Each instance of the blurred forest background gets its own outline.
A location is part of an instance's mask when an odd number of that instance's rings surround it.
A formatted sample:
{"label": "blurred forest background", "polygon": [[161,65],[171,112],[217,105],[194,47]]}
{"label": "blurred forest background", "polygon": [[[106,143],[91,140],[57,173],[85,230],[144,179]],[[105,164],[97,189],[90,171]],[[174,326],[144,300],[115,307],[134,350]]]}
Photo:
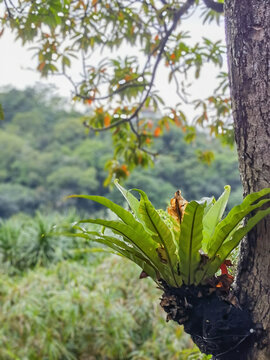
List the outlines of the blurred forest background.
{"label": "blurred forest background", "polygon": [[[139,280],[140,270],[125,260],[103,252],[79,239],[65,236],[64,232],[71,229],[71,223],[76,221],[79,213],[94,216],[101,213],[99,206],[79,199],[65,200],[65,196],[73,194],[93,194],[104,195],[121,204],[123,199],[112,187],[104,187],[104,182],[107,177],[106,162],[111,159],[112,149],[110,134],[88,134],[82,124],[83,114],[71,108],[67,108],[65,100],[54,96],[52,89],[40,86],[20,91],[12,88],[2,89],[0,99],[5,115],[5,120],[0,122],[0,255],[1,271],[0,299],[1,313],[0,358],[22,360],[72,360],[151,360],[202,359],[208,358],[199,353],[181,327],[171,323],[165,325],[165,316],[158,305],[160,293],[148,279]],[[219,197],[225,184],[233,186],[229,207],[241,202],[242,194],[235,151],[202,133],[190,144],[185,143],[183,131],[174,128],[156,141],[155,148],[160,154],[152,168],[136,168],[130,175],[126,173],[125,188],[137,187],[145,191],[155,206],[165,209],[176,190],[181,188],[184,198],[190,200],[212,195]],[[216,156],[210,165],[199,161],[200,151],[213,148]]]}

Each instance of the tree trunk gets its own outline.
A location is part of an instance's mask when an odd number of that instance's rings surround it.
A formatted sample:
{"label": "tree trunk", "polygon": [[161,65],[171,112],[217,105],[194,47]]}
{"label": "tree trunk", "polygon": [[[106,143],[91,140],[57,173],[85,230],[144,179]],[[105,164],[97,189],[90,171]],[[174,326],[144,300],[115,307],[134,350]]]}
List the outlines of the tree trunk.
{"label": "tree trunk", "polygon": [[[266,0],[225,0],[226,33],[228,53],[229,72],[231,91],[233,115],[235,127],[235,137],[237,145],[239,161],[239,167],[245,195],[269,186],[270,178],[270,2]],[[241,253],[236,284],[236,290],[241,304],[250,310],[255,324],[256,334],[253,345],[247,352],[245,359],[250,360],[270,360],[270,219],[269,215],[266,219],[262,220],[243,242],[241,246]]]}

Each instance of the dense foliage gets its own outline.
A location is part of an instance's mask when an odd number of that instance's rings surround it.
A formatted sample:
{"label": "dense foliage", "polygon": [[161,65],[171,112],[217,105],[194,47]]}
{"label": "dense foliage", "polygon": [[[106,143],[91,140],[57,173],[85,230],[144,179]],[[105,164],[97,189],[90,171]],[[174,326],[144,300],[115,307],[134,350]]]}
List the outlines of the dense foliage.
{"label": "dense foliage", "polygon": [[[181,327],[171,324],[164,326],[165,319],[157,300],[160,295],[158,290],[150,286],[147,280],[139,281],[139,269],[125,260],[99,253],[92,256],[88,245],[75,239],[57,235],[58,229],[53,230],[52,225],[56,222],[60,225],[64,220],[55,215],[46,217],[40,215],[33,219],[25,215],[16,216],[1,224],[0,231],[0,317],[1,321],[0,342],[0,359],[5,360],[23,359],[32,360],[81,360],[88,359],[105,360],[133,360],[190,359],[205,359],[193,345],[190,339],[185,335]],[[36,252],[32,251],[34,247],[39,250],[39,260],[37,261]],[[76,218],[71,213],[68,222]]]}
{"label": "dense foliage", "polygon": [[[209,198],[205,197],[197,201],[188,202],[181,195],[181,191],[177,191],[166,212],[161,210],[157,211],[149,200],[145,192],[136,188],[132,191],[140,194],[140,201],[132,193],[121,186],[116,180],[115,184],[126,200],[130,211],[126,210],[103,196],[74,195],[74,196],[97,202],[109,209],[117,216],[117,220],[93,218],[80,220],[74,227],[80,232],[69,236],[78,236],[91,241],[100,243],[109,247],[118,255],[126,257],[141,267],[144,275],[149,276],[162,287],[163,283],[171,287],[206,285],[215,281],[217,285],[221,281],[219,277],[215,278],[216,274],[245,235],[262,219],[270,213],[269,200],[264,198],[270,193],[270,187],[248,195],[241,204],[236,206],[224,218],[224,214],[230,193],[230,186],[225,186],[225,190],[218,200],[213,197]],[[99,225],[100,231],[90,231],[83,226],[86,224],[94,224]],[[243,225],[243,219],[257,209],[259,209],[254,216],[250,216],[247,222]],[[231,287],[226,283],[226,291]]]}
{"label": "dense foliage", "polygon": [[[89,211],[98,211],[98,207],[92,204],[86,204],[78,200],[63,201],[64,196],[76,193],[108,195],[114,200],[122,198],[109,188],[104,188],[103,184],[107,177],[104,165],[111,157],[112,148],[109,136],[103,133],[98,136],[86,134],[82,122],[83,115],[65,106],[64,101],[56,97],[51,97],[52,90],[45,88],[29,89],[22,91],[11,89],[0,94],[0,101],[3,105],[5,113],[5,120],[0,123],[0,217],[7,217],[21,211],[32,213],[38,209],[55,209],[62,210],[69,206],[76,206],[80,203],[80,208]],[[146,191],[155,206],[165,208],[176,189],[181,188],[185,197],[191,199],[199,198],[205,195],[212,195],[218,196],[226,183],[231,184],[232,188],[231,207],[241,199],[241,189],[237,166],[236,154],[230,149],[222,147],[215,141],[201,134],[191,146],[185,143],[181,130],[165,131],[163,138],[157,139],[156,149],[161,155],[155,159],[155,168],[135,170],[130,176],[125,166],[118,169],[125,175],[127,188],[138,187]],[[215,148],[215,157],[211,165],[197,160],[203,150],[210,147]]]}
{"label": "dense foliage", "polygon": [[[186,24],[190,22],[221,21],[224,0],[155,0],[121,0],[101,1],[41,0],[37,1],[21,0],[15,3],[9,0],[0,0],[0,33],[5,37],[5,30],[10,29],[17,38],[22,40],[23,45],[30,45],[35,59],[33,67],[45,77],[52,75],[62,76],[69,82],[73,90],[73,100],[87,104],[89,109],[84,119],[85,126],[91,131],[109,131],[113,140],[113,161],[108,164],[110,171],[119,177],[125,174],[118,171],[123,165],[130,171],[140,163],[149,164],[152,159],[153,150],[151,146],[157,137],[165,131],[168,126],[181,128],[190,139],[196,136],[196,127],[200,126],[211,134],[232,141],[232,126],[229,96],[227,92],[227,75],[222,67],[225,48],[222,42],[203,37],[199,38],[195,43],[191,40]],[[189,84],[199,78],[203,68],[209,63],[218,68],[220,84],[215,91],[196,99],[189,94]],[[160,67],[164,67],[164,72],[176,96],[175,104],[167,106],[158,89],[156,82]],[[155,121],[149,127],[149,121],[142,110],[150,107],[156,114]],[[188,103],[197,110],[193,121],[183,105]],[[207,154],[201,153],[202,157],[208,158]]]}

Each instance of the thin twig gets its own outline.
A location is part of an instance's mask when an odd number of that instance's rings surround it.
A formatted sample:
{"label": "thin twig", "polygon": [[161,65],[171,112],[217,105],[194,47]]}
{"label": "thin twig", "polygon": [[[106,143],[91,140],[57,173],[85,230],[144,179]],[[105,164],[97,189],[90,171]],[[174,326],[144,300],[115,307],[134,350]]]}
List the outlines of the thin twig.
{"label": "thin twig", "polygon": [[9,18],[12,18],[12,14],[9,8],[6,0],[4,0],[4,1],[6,8],[6,9],[8,13]]}
{"label": "thin twig", "polygon": [[122,119],[106,127],[98,128],[94,127],[90,125],[85,121],[84,123],[83,121],[83,125],[90,130],[97,132],[103,132],[109,130],[118,126],[124,123],[126,123],[130,121],[128,118],[126,119]]}
{"label": "thin twig", "polygon": [[76,96],[84,100],[89,100],[96,101],[105,100],[112,97],[117,94],[121,93],[123,91],[127,88],[145,87],[149,85],[148,83],[134,84],[127,83],[125,84],[116,90],[115,91],[103,96],[97,97],[85,96],[78,93],[75,94]]}
{"label": "thin twig", "polygon": [[133,125],[133,123],[131,122],[129,122],[130,127],[133,132],[136,136],[138,140],[138,149],[139,149],[144,152],[154,157],[158,156],[158,152],[153,152],[146,149],[141,146],[141,137],[142,135],[138,133],[138,132]]}

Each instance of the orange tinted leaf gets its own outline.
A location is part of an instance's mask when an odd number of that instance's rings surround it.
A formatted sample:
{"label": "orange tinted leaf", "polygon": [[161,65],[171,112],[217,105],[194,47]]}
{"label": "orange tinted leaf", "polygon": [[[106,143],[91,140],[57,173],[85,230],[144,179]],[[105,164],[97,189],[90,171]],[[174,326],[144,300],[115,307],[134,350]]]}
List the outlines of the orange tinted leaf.
{"label": "orange tinted leaf", "polygon": [[129,173],[127,165],[123,164],[121,167],[122,171],[127,175],[125,176],[129,176],[130,173]]}
{"label": "orange tinted leaf", "polygon": [[85,102],[86,104],[91,105],[92,103],[92,99],[86,99]]}
{"label": "orange tinted leaf", "polygon": [[157,34],[154,39],[156,41],[160,40],[159,39],[159,36]]}
{"label": "orange tinted leaf", "polygon": [[182,126],[182,122],[178,119],[180,118],[175,117],[174,119],[176,127],[177,126],[178,127]]}
{"label": "orange tinted leaf", "polygon": [[111,119],[109,115],[106,115],[104,119],[104,126],[107,127],[110,125],[111,121]]}
{"label": "orange tinted leaf", "polygon": [[98,114],[102,114],[103,112],[103,107],[100,107],[96,109],[96,111]]}
{"label": "orange tinted leaf", "polygon": [[173,53],[170,55],[170,59],[174,61],[176,59],[176,55]]}
{"label": "orange tinted leaf", "polygon": [[42,71],[44,68],[46,64],[47,63],[43,62],[39,64],[38,69],[40,71]]}
{"label": "orange tinted leaf", "polygon": [[154,132],[154,136],[157,137],[159,137],[161,132],[161,128],[159,127],[157,127]]}
{"label": "orange tinted leaf", "polygon": [[146,138],[146,143],[149,144],[151,143],[151,139],[150,138]]}
{"label": "orange tinted leaf", "polygon": [[124,79],[126,80],[124,81],[128,81],[127,82],[131,80],[133,78],[129,75],[125,75]]}
{"label": "orange tinted leaf", "polygon": [[157,45],[155,44],[151,44],[150,50],[151,54],[152,52],[155,57],[157,54]]}
{"label": "orange tinted leaf", "polygon": [[95,13],[97,10],[97,6],[98,0],[92,0],[92,5],[94,9]]}

